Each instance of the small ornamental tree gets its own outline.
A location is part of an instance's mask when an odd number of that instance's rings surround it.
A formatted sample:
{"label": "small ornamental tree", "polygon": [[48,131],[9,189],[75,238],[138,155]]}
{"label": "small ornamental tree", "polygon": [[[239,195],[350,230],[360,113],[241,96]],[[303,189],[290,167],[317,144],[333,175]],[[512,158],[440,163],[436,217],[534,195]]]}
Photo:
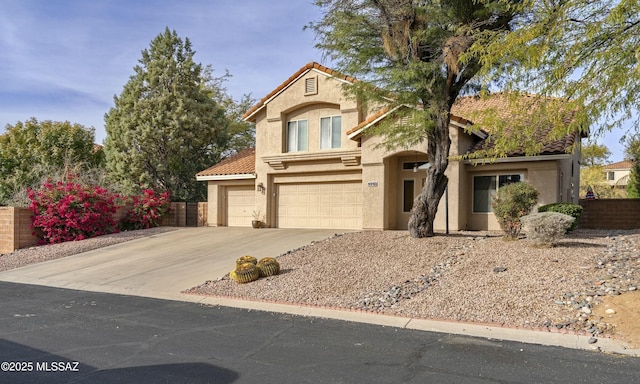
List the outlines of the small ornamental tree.
{"label": "small ornamental tree", "polygon": [[508,239],[516,239],[521,231],[520,217],[524,216],[530,213],[538,198],[538,191],[532,186],[525,182],[518,182],[501,187],[498,191],[492,205],[494,212],[500,226],[505,232]]}
{"label": "small ornamental tree", "polygon": [[132,196],[133,207],[120,221],[119,226],[121,230],[128,230],[145,229],[160,226],[162,217],[169,212],[170,204],[170,192],[168,191],[158,195],[153,189],[145,189],[140,196]]}
{"label": "small ornamental tree", "polygon": [[113,216],[117,209],[116,200],[118,196],[101,187],[77,183],[71,175],[66,182],[61,181],[54,183],[49,180],[43,184],[38,190],[28,190],[28,197],[30,201],[30,210],[35,214],[32,218],[32,228],[35,234],[39,236],[42,244],[81,240],[118,231]]}

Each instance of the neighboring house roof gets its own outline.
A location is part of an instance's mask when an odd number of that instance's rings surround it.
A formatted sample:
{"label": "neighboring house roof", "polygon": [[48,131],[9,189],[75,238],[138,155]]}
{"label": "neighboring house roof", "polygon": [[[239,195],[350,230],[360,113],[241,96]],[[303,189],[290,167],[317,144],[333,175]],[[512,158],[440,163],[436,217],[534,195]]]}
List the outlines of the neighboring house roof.
{"label": "neighboring house roof", "polygon": [[235,178],[255,178],[255,148],[249,148],[227,158],[213,166],[196,174],[196,178],[200,181],[207,180],[225,179],[232,175]]}
{"label": "neighboring house roof", "polygon": [[628,160],[624,160],[622,161],[610,164],[604,166],[605,169],[612,170],[630,170],[634,164],[630,161]]}
{"label": "neighboring house roof", "polygon": [[322,65],[316,62],[310,62],[301,68],[271,92],[263,98],[243,115],[242,118],[246,120],[250,119],[253,115],[264,107],[268,102],[270,100],[285,89],[301,76],[311,70],[317,70],[325,73],[333,77],[352,83],[357,81],[355,78],[343,75],[336,71]]}

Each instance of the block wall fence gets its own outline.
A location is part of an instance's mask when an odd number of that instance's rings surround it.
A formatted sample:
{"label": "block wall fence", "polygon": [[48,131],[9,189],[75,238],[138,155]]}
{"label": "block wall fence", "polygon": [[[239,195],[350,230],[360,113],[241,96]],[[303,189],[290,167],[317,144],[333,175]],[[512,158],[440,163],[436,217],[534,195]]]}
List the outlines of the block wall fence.
{"label": "block wall fence", "polygon": [[[37,244],[38,238],[32,234],[31,223],[32,212],[28,208],[20,207],[0,207],[0,255],[13,252],[18,249],[33,246]],[[174,226],[178,227],[193,226],[207,226],[207,202],[194,203],[172,202],[170,208],[170,214],[162,220],[162,226]],[[123,217],[132,206],[128,206],[120,207],[113,217],[117,220]]]}
{"label": "block wall fence", "polygon": [[9,253],[17,249],[32,246],[36,244],[38,240],[37,236],[32,235],[32,231],[30,227],[32,213],[28,208],[12,207],[0,207],[0,254]]}
{"label": "block wall fence", "polygon": [[580,200],[580,204],[584,209],[579,222],[579,228],[588,229],[640,229],[640,199],[598,199],[596,200]]}

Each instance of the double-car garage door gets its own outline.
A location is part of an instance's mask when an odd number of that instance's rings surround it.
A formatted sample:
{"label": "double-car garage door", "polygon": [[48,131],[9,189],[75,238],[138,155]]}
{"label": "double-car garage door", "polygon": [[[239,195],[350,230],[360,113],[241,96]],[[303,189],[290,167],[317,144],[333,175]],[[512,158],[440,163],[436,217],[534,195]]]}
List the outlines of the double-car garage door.
{"label": "double-car garage door", "polygon": [[281,228],[325,228],[348,229],[362,229],[362,185],[360,181],[354,182],[299,183],[277,185],[277,226]]}

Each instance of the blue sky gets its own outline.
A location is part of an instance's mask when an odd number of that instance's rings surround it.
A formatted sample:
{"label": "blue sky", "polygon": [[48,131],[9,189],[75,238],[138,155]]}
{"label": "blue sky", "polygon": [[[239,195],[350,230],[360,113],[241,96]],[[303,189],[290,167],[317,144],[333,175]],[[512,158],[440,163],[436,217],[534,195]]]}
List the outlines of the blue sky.
{"label": "blue sky", "polygon": [[69,121],[96,128],[96,142],[102,142],[106,135],[104,128],[104,115],[113,105],[113,96],[120,93],[141,56],[141,51],[149,47],[151,41],[167,27],[176,31],[181,38],[189,38],[196,53],[195,61],[212,67],[218,77],[228,70],[233,77],[225,84],[229,92],[236,100],[246,93],[259,100],[309,61],[321,61],[321,53],[314,48],[314,33],[302,30],[306,24],[320,17],[319,9],[308,0],[263,1],[255,0],[1,0],[0,6],[0,133],[8,125],[34,117],[40,120]]}
{"label": "blue sky", "polygon": [[[320,18],[320,10],[309,0],[111,0],[0,0],[0,134],[5,126],[34,117],[40,120],[68,121],[95,128],[97,143],[105,139],[104,115],[113,105],[113,96],[120,93],[141,56],[141,51],[149,47],[150,42],[167,27],[176,31],[181,38],[189,38],[196,53],[196,62],[212,66],[217,76],[228,70],[233,77],[225,84],[229,92],[236,100],[246,93],[259,100],[309,61],[323,62],[321,53],[314,48],[314,33],[302,30],[305,25]],[[599,140],[613,151],[612,161],[621,161],[623,148],[618,141],[622,133],[614,132]]]}

